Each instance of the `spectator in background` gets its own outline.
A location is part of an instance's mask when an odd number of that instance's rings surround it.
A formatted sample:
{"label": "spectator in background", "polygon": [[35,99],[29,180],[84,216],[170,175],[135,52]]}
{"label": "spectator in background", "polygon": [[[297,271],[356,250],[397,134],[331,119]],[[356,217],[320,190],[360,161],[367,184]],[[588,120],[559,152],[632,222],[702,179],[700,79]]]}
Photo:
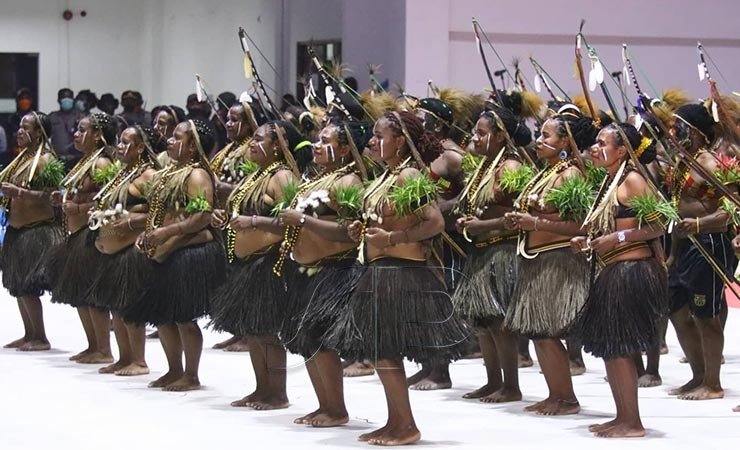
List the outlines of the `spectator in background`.
{"label": "spectator in background", "polygon": [[186,103],[187,115],[186,119],[191,120],[198,119],[210,124],[211,108],[209,104],[205,101],[199,102],[197,98],[196,94],[190,94],[187,98]]}
{"label": "spectator in background", "polygon": [[0,126],[0,163],[4,168],[11,161],[8,157],[7,148],[7,141],[4,128]]}
{"label": "spectator in background", "polygon": [[75,106],[78,112],[80,112],[83,117],[89,115],[91,110],[97,106],[98,99],[95,93],[94,93],[88,89],[83,90],[79,91],[75,100]]}
{"label": "spectator in background", "polygon": [[3,161],[12,161],[18,152],[16,140],[16,135],[17,131],[20,127],[21,119],[34,108],[34,96],[31,90],[25,87],[18,90],[16,96],[16,112],[8,118],[8,120],[4,126],[7,144],[6,157],[3,158]]}
{"label": "spectator in background", "polygon": [[280,111],[285,112],[289,107],[294,106],[300,106],[293,95],[291,94],[286,94],[282,96],[282,102],[280,106]]}
{"label": "spectator in background", "polygon": [[124,110],[120,115],[129,126],[137,125],[150,126],[152,119],[151,114],[143,109],[143,98],[140,92],[136,91],[128,90],[121,93],[121,105]]}
{"label": "spectator in background", "polygon": [[57,99],[60,109],[49,114],[49,118],[52,128],[52,134],[51,136],[52,144],[57,153],[60,160],[64,161],[67,166],[75,159],[79,156],[79,152],[74,151],[73,144],[73,136],[76,129],[76,125],[81,117],[81,113],[74,108],[75,103],[73,90],[67,88],[63,88],[58,91]]}
{"label": "spectator in background", "polygon": [[114,116],[115,112],[119,105],[118,99],[111,93],[104,93],[101,97],[98,103],[98,109],[105,113]]}
{"label": "spectator in background", "polygon": [[211,125],[215,133],[216,141],[215,149],[222,149],[227,143],[226,130],[225,128],[226,118],[228,111],[237,101],[235,94],[227,91],[219,94],[217,102],[217,109],[216,114],[213,115],[211,119]]}

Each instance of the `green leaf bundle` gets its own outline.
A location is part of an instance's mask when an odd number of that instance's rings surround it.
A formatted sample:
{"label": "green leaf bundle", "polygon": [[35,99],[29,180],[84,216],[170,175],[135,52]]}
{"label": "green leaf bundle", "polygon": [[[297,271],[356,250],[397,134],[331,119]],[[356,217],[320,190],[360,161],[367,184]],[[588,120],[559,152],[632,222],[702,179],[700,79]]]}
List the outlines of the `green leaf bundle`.
{"label": "green leaf bundle", "polygon": [[389,199],[393,205],[397,216],[400,217],[410,215],[418,209],[436,199],[436,197],[440,190],[438,184],[433,181],[424,173],[415,177],[409,178],[403,186],[395,186],[388,195]]}
{"label": "green leaf bundle", "polygon": [[282,186],[281,190],[283,195],[283,200],[274,205],[271,211],[272,216],[276,216],[284,209],[289,208],[295,198],[297,194],[299,189],[298,184],[295,180],[290,180],[289,182]]}
{"label": "green leaf bundle", "polygon": [[119,173],[122,168],[120,161],[116,161],[102,168],[94,170],[92,177],[95,184],[99,186],[103,186],[112,180]]}
{"label": "green leaf bundle", "polygon": [[515,170],[505,169],[502,172],[500,182],[500,187],[502,191],[511,194],[518,193],[522,191],[534,177],[536,174],[535,169],[527,165],[522,165]]}
{"label": "green leaf bundle", "polygon": [[46,164],[39,174],[34,177],[31,184],[32,188],[39,189],[55,189],[59,188],[65,175],[65,168],[64,163],[56,159],[51,159]]}
{"label": "green leaf bundle", "polygon": [[336,200],[339,207],[338,212],[338,217],[340,221],[350,220],[360,217],[361,213],[363,197],[363,188],[361,185],[351,185],[337,187],[334,191]]}
{"label": "green leaf bundle", "polygon": [[562,185],[549,191],[545,197],[545,202],[556,209],[563,220],[582,222],[593,204],[595,200],[595,193],[590,182],[581,176],[575,176],[566,179]]}
{"label": "green leaf bundle", "polygon": [[638,223],[638,229],[644,224],[658,220],[663,226],[670,222],[677,222],[681,220],[677,210],[672,203],[659,199],[653,195],[647,194],[633,196],[629,201],[628,205],[635,213]]}
{"label": "green leaf bundle", "polygon": [[190,199],[186,205],[185,209],[186,213],[191,214],[202,212],[207,212],[212,211],[212,207],[208,201],[206,200],[204,192],[200,191],[195,197]]}

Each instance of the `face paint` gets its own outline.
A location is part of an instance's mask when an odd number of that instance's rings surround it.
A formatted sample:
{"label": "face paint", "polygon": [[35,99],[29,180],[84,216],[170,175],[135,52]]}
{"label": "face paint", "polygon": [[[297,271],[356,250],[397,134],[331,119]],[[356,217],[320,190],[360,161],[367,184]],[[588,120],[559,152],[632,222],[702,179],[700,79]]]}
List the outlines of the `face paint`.
{"label": "face paint", "polygon": [[267,156],[267,154],[263,146],[262,142],[261,141],[258,145],[261,151],[266,158]]}
{"label": "face paint", "polygon": [[167,136],[168,125],[165,125],[162,133],[163,136]]}
{"label": "face paint", "polygon": [[330,144],[327,145],[328,149],[331,163],[332,162],[334,162],[336,160],[334,150],[332,145]]}
{"label": "face paint", "polygon": [[602,153],[603,161],[606,162],[607,162],[608,158],[607,159],[606,149],[604,148],[602,148]]}
{"label": "face paint", "polygon": [[486,150],[485,148],[486,154],[489,150],[490,152],[490,139],[491,133],[489,133],[488,132],[487,137]]}
{"label": "face paint", "polygon": [[179,142],[178,159],[181,158],[182,152],[182,141]]}
{"label": "face paint", "polygon": [[383,158],[384,156],[384,144],[383,139],[380,139],[380,157]]}
{"label": "face paint", "polygon": [[81,140],[82,145],[84,145],[86,141],[87,131],[85,131],[82,136],[82,142]]}
{"label": "face paint", "polygon": [[545,142],[544,139],[538,139],[538,143],[543,146],[549,149],[554,151],[557,150],[556,147],[553,146]]}
{"label": "face paint", "polygon": [[242,123],[240,122],[238,122],[237,131],[237,138],[240,134],[241,128]]}

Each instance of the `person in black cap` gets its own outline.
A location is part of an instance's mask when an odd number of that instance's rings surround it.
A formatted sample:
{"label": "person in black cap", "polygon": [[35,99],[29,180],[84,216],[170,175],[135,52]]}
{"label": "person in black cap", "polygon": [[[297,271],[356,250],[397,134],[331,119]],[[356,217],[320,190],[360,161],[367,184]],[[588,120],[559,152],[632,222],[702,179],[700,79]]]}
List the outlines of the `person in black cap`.
{"label": "person in black cap", "polygon": [[104,93],[101,97],[97,105],[99,109],[107,114],[111,115],[115,115],[115,112],[119,105],[118,99],[111,93]]}
{"label": "person in black cap", "polygon": [[151,122],[151,114],[143,109],[143,99],[140,92],[128,90],[122,93],[121,98],[121,104],[124,110],[120,115],[129,126],[137,125],[148,126]]}

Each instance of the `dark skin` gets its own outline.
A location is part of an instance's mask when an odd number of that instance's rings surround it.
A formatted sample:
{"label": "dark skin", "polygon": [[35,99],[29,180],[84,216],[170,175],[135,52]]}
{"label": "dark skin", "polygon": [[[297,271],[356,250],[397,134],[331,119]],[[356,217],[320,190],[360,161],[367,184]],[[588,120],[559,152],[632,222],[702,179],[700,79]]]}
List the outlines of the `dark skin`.
{"label": "dark skin", "polygon": [[[501,403],[521,400],[522,396],[518,381],[518,340],[517,335],[503,328],[501,322],[477,330],[487,374],[487,383],[482,387],[464,395],[463,398],[476,399],[488,403]],[[511,199],[501,191],[499,181],[494,184],[494,201],[480,217],[466,216],[458,218],[456,224],[458,232],[467,234],[476,241],[488,239],[489,237],[512,235],[512,230],[505,218],[504,214],[512,210],[509,206]],[[506,144],[506,138],[503,131],[499,130],[486,118],[482,118],[477,121],[472,140],[474,154],[486,157],[489,161],[493,161]],[[501,167],[495,175],[499,180],[503,170],[515,170],[521,165],[518,161],[512,159],[504,161]],[[496,198],[501,203],[497,205]]]}
{"label": "dark skin", "polygon": [[[674,395],[683,400],[703,400],[723,398],[724,394],[720,381],[720,373],[724,336],[721,317],[701,318],[692,315],[688,304],[670,316],[682,348],[689,362],[692,372],[692,379],[682,386],[669,392],[669,395]],[[674,255],[678,254],[678,245],[685,245],[685,237],[698,231],[704,233],[726,232],[729,216],[727,212],[719,208],[719,203],[717,199],[702,200],[694,197],[688,192],[684,191],[679,204],[679,214],[684,218],[674,229],[674,248],[667,263],[672,264]],[[688,136],[684,143],[686,149],[693,155],[707,144],[699,132],[689,127]],[[719,162],[711,153],[703,153],[695,160],[711,173],[717,169]],[[676,120],[671,131],[674,136],[681,135],[681,128],[686,125]],[[697,173],[691,170],[691,176],[696,180],[702,180]]]}
{"label": "dark skin", "polygon": [[[580,406],[574,392],[570,374],[570,366],[566,349],[558,339],[538,339],[534,341],[539,363],[548,386],[549,394],[545,400],[526,407],[525,411],[534,412],[541,415],[564,415],[575,414],[580,411]],[[561,220],[557,211],[541,210],[534,204],[530,209],[530,213],[511,212],[504,215],[509,227],[528,232],[531,245],[539,245],[560,240],[564,237],[572,237],[584,234],[580,223]],[[543,124],[541,137],[537,139],[537,155],[539,159],[547,161],[550,167],[559,161],[559,153],[563,150],[569,151],[570,147],[567,136],[559,136],[556,124],[551,119]],[[572,167],[562,172],[555,183],[556,187],[562,184],[565,179],[579,174],[578,169]]]}
{"label": "dark skin", "polygon": [[[161,388],[165,391],[181,392],[200,389],[198,373],[203,341],[201,330],[195,321],[158,326],[159,336],[168,361],[169,368],[167,373],[148,385],[152,388]],[[204,211],[186,216],[166,216],[163,226],[151,231],[142,233],[137,239],[136,245],[139,249],[147,247],[156,249],[174,240],[184,239],[189,236],[201,236],[190,241],[189,246],[212,240],[210,233],[204,233],[211,220],[211,212]],[[168,141],[167,153],[178,169],[198,159],[198,152],[192,129],[188,122],[182,122],[176,127],[172,137]],[[193,170],[187,180],[186,192],[190,199],[202,194],[209,204],[213,204],[215,198],[213,181],[206,170],[198,168]],[[184,370],[182,363],[183,352],[185,359]]]}
{"label": "dark skin", "polygon": [[[34,222],[48,220],[53,217],[53,211],[49,203],[49,193],[45,191],[38,191],[24,188],[4,181],[0,186],[0,192],[11,199],[11,206],[8,213],[8,225],[17,228]],[[50,345],[45,333],[43,317],[43,309],[40,299],[35,296],[24,296],[16,299],[24,327],[24,336],[5,345],[4,348],[15,348],[20,351],[42,351],[50,349]],[[33,116],[29,114],[23,117],[16,138],[17,145],[22,148],[36,149],[42,143],[43,137],[42,132]],[[40,158],[36,173],[40,172],[49,160],[49,155],[45,154]]]}
{"label": "dark skin", "polygon": [[[642,437],[646,434],[639,415],[637,391],[637,368],[632,355],[626,355],[605,361],[608,380],[616,406],[617,414],[614,420],[601,424],[589,426],[589,430],[599,437],[621,438],[626,437]],[[590,243],[590,248],[602,255],[620,247],[617,231],[623,231],[627,242],[647,242],[663,235],[664,229],[659,226],[644,226],[638,229],[636,218],[616,219],[616,231],[595,238]],[[597,142],[591,149],[591,158],[595,166],[606,168],[611,178],[615,176],[621,164],[628,156],[626,147],[618,144],[618,131],[604,128],[598,135]],[[631,197],[650,194],[649,186],[643,177],[634,171],[629,173],[617,190],[618,201],[622,204],[628,204]],[[652,257],[652,252],[648,249],[636,249],[621,255],[616,261],[640,260]],[[588,249],[589,244],[585,237],[579,236],[571,240],[571,248],[577,253]]]}
{"label": "dark skin", "polygon": [[[286,389],[286,369],[287,357],[285,349],[276,335],[247,336],[251,359],[256,381],[256,391],[230,404],[235,407],[249,407],[260,410],[286,409],[289,405]],[[278,223],[275,217],[234,214],[228,218],[224,210],[215,210],[213,220],[214,227],[224,228],[228,223],[237,233],[235,245],[237,257],[243,258],[270,245],[280,241],[284,234],[285,226]],[[262,168],[266,168],[281,158],[279,143],[272,134],[269,126],[265,125],[257,128],[249,147],[248,158]],[[290,170],[280,170],[272,176],[268,183],[266,193],[276,204],[283,199],[283,187],[295,178]]]}

